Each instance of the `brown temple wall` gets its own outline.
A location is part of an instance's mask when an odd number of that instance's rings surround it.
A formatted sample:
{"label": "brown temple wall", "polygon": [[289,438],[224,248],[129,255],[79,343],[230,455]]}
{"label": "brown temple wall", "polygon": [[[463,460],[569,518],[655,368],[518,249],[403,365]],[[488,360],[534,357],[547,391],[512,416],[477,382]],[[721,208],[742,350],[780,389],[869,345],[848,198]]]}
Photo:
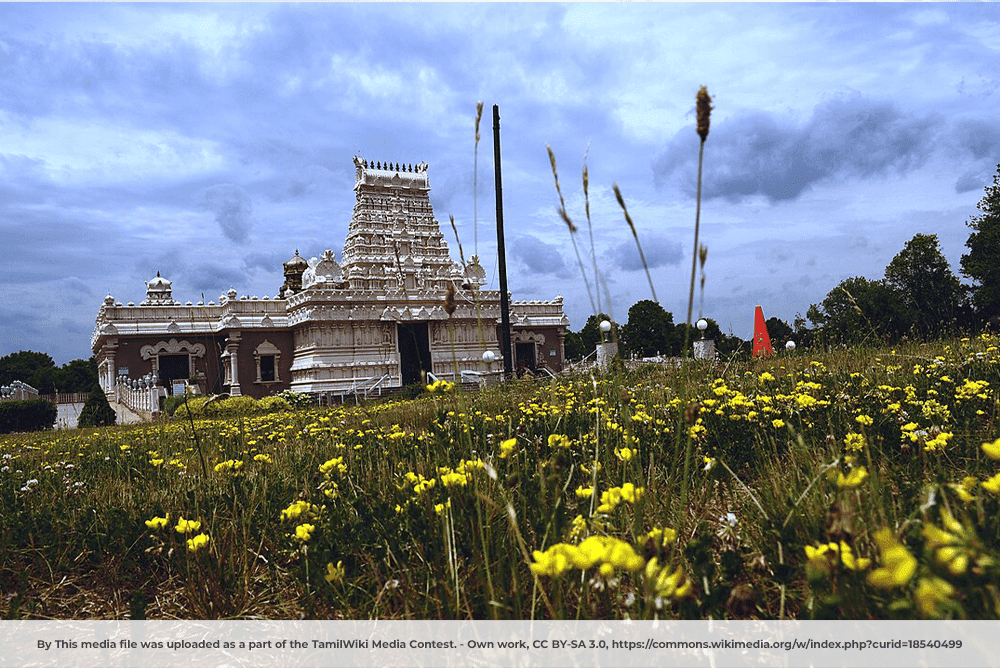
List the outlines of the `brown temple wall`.
{"label": "brown temple wall", "polygon": [[192,345],[199,343],[205,346],[205,354],[201,357],[194,357],[195,371],[206,376],[199,384],[205,392],[211,393],[221,387],[218,340],[213,336],[193,336],[181,334],[170,334],[168,335],[138,336],[119,337],[115,358],[115,375],[120,367],[128,367],[128,377],[132,379],[142,377],[153,371],[153,359],[142,359],[141,350],[143,346],[156,344],[173,339],[188,341]]}
{"label": "brown temple wall", "polygon": [[[242,394],[257,399],[277,393],[290,388],[292,363],[294,350],[292,330],[243,330],[237,354],[240,390]],[[280,350],[280,356],[277,368],[278,383],[256,383],[257,373],[256,360],[253,351],[266,340]]]}

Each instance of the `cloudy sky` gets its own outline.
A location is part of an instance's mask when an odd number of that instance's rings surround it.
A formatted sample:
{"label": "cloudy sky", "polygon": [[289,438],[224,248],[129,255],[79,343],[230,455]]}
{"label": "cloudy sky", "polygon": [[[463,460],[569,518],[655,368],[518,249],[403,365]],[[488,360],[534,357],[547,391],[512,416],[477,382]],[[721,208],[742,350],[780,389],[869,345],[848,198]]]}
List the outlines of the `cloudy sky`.
{"label": "cloudy sky", "polygon": [[[298,249],[306,258],[343,245],[354,202],[352,158],[430,164],[431,202],[457,259],[448,217],[454,214],[466,256],[477,250],[497,288],[491,107],[500,105],[508,281],[516,299],[550,299],[561,293],[575,331],[593,310],[566,226],[561,220],[545,145],[553,147],[569,215],[581,226],[576,242],[594,285],[580,169],[588,156],[593,243],[602,282],[602,307],[624,323],[629,305],[652,294],[611,186],[618,182],[635,223],[661,304],[679,321],[685,318],[693,242],[698,141],[694,128],[695,93],[704,83],[716,103],[705,153],[701,240],[708,248],[703,314],[738,336],[750,338],[754,305],[790,322],[847,276],[876,277],[915,233],[937,234],[955,273],[976,207],[1000,162],[1000,4],[282,4],[0,4],[0,356],[25,348],[50,353],[59,364],[90,355],[89,340],[98,306],[109,291],[121,302],[140,301],[157,270],[173,281],[176,300],[214,299],[233,286],[242,294],[275,296],[282,281],[281,264]],[[474,192],[475,102],[486,103],[479,147],[478,192]]]}

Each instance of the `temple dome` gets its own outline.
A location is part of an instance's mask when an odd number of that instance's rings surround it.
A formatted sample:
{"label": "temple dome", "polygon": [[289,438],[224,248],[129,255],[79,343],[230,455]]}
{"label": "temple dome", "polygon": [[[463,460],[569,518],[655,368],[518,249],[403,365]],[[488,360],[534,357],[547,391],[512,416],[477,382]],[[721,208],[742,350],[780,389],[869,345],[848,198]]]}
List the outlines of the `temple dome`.
{"label": "temple dome", "polygon": [[293,257],[283,264],[286,274],[290,270],[306,271],[304,270],[308,268],[308,262],[299,255],[299,251],[297,249]]}

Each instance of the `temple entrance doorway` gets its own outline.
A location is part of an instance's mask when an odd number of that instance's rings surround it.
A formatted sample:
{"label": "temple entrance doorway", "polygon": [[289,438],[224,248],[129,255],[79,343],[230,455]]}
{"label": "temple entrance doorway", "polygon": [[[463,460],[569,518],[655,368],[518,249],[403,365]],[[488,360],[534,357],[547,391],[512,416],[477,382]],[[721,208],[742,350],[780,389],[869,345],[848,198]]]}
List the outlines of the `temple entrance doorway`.
{"label": "temple entrance doorway", "polygon": [[402,382],[403,386],[421,382],[421,371],[432,372],[428,330],[428,325],[425,321],[415,323],[397,323],[397,336],[399,351]]}
{"label": "temple entrance doorway", "polygon": [[531,342],[522,343],[518,341],[515,345],[515,367],[518,369],[529,369],[533,371],[536,370],[535,343]]}
{"label": "temple entrance doorway", "polygon": [[160,384],[168,390],[168,393],[172,394],[172,385],[174,381],[186,381],[190,376],[189,355],[185,354],[177,355],[160,355],[158,362]]}

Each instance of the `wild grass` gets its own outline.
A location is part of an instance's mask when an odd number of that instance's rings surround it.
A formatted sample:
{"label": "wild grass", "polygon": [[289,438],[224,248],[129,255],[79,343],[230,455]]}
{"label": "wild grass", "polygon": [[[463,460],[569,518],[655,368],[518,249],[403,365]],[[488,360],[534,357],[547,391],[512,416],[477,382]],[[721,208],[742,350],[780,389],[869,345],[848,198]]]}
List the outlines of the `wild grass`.
{"label": "wild grass", "polygon": [[[440,383],[417,400],[291,410],[278,403],[218,402],[155,424],[8,436],[0,442],[0,612],[11,618],[626,618],[997,618],[1000,614],[1000,427],[997,422],[1000,352],[997,338],[985,337],[887,349],[867,348],[820,353],[801,350],[775,358],[722,366],[691,361],[687,372],[652,365],[563,378],[544,384],[517,380],[474,394]],[[683,481],[686,437],[691,436],[697,464]],[[208,462],[203,474],[195,437]]]}

